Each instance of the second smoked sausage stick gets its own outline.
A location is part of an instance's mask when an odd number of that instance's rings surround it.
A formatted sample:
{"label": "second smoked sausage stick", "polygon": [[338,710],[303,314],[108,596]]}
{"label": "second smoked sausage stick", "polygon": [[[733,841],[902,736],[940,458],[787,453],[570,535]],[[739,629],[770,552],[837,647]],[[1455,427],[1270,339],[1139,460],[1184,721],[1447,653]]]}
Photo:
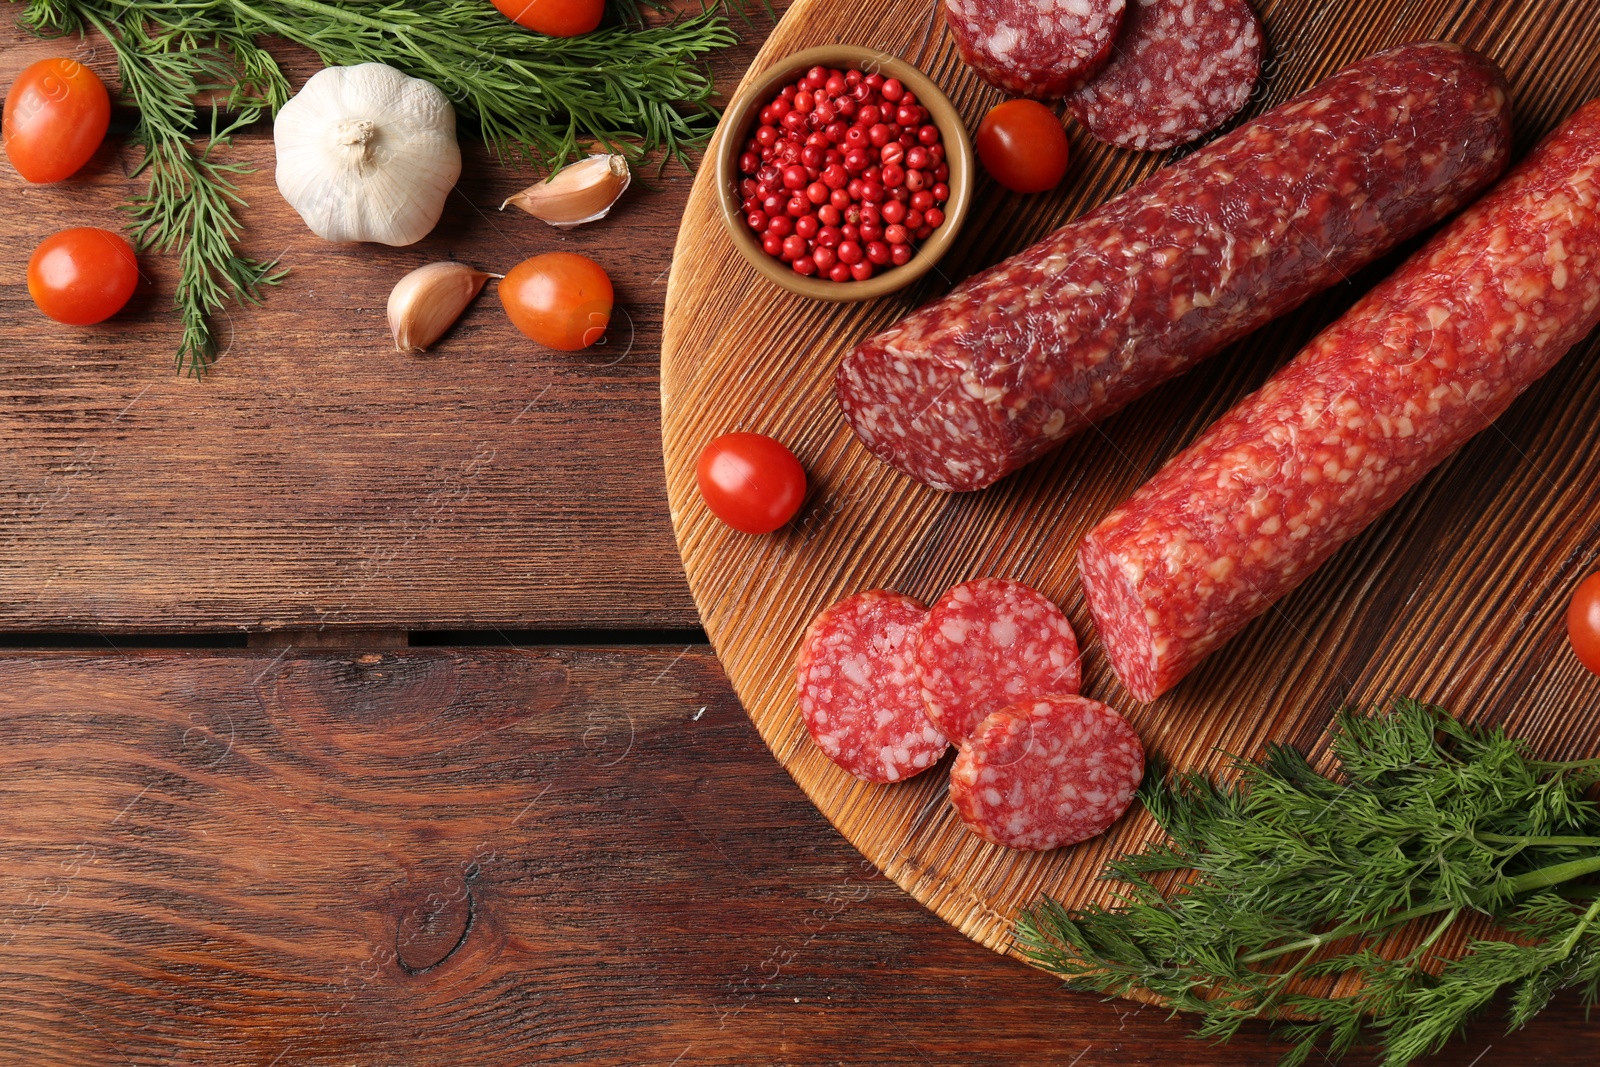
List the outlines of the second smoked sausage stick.
{"label": "second smoked sausage stick", "polygon": [[1067,437],[1321,291],[1462,206],[1503,171],[1509,150],[1509,105],[1503,75],[1491,61],[1459,45],[1422,41],[1392,49],[1357,63],[1069,224],[1032,247],[973,278],[850,352],[837,371],[837,396],[851,427],[876,455],[923,483],[944,490],[978,490],[1042,454]]}
{"label": "second smoked sausage stick", "polygon": [[1393,505],[1403,493],[1493,420],[1600,322],[1600,99],[1581,108],[1478,204],[1450,225],[1318,337],[1259,390],[1245,399],[1086,536],[1079,554],[1080,574],[1104,649],[1115,672],[1137,699],[1148,702],[1172,686],[1203,658],[1316,570],[1330,555]]}

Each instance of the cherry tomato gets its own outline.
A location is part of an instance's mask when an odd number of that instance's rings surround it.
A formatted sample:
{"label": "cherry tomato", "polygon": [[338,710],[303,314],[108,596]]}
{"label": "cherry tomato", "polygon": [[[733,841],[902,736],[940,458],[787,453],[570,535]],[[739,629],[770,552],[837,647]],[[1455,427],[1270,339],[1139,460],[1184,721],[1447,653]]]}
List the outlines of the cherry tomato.
{"label": "cherry tomato", "polygon": [[528,29],[554,37],[571,37],[591,32],[597,28],[603,15],[604,0],[492,0],[495,7],[513,21]]}
{"label": "cherry tomato", "polygon": [[1015,99],[1001,103],[990,110],[980,124],[976,138],[977,153],[985,168],[999,184],[1014,191],[1028,193],[1050,190],[1060,182],[1068,167],[1068,141],[1061,120],[1040,102],[1027,99]]}
{"label": "cherry tomato", "polygon": [[498,284],[499,295],[509,317],[522,333],[543,345],[563,351],[577,351],[598,342],[606,332],[614,302],[614,289],[605,271],[592,260],[579,254],[559,252],[535,256],[519,264]]}
{"label": "cherry tomato", "polygon": [[38,61],[21,71],[7,95],[3,115],[3,139],[6,153],[17,171],[29,182],[50,183],[67,179],[91,159],[106,135],[110,118],[110,97],[104,85],[94,73],[73,59],[56,58]]}
{"label": "cherry tomato", "polygon": [[138,264],[133,248],[122,236],[108,230],[86,227],[64,230],[42,241],[30,259],[27,276],[30,294],[42,313],[57,321],[73,325],[90,325],[103,321],[120,311],[134,292],[138,281]]}
{"label": "cherry tomato", "polygon": [[1591,671],[1600,674],[1600,572],[1589,577],[1579,585],[1572,598],[1567,615],[1567,624],[1569,639],[1574,652],[1581,663]]}
{"label": "cherry tomato", "polygon": [[807,490],[804,470],[790,450],[772,437],[750,432],[733,432],[714,439],[702,452],[697,465],[697,481],[702,497],[715,516],[732,528],[750,534],[767,534],[786,524],[798,510]]}

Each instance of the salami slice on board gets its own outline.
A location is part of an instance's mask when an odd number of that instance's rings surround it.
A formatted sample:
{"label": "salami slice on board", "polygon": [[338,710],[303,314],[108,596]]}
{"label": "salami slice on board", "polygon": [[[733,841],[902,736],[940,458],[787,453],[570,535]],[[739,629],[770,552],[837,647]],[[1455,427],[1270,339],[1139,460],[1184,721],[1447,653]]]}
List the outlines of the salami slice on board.
{"label": "salami slice on board", "polygon": [[953,806],[971,832],[995,843],[1018,849],[1046,850],[1080,842],[1104,832],[1128,809],[1144,774],[1144,751],[1138,736],[1120,714],[1103,704],[1078,696],[1051,696],[1023,702],[988,716],[962,746],[951,771],[949,796]]}
{"label": "salami slice on board", "polygon": [[1071,112],[1098,140],[1124,147],[1157,152],[1189,143],[1224,124],[1245,106],[1259,78],[1263,41],[1262,26],[1246,0],[1131,0],[1124,31],[1110,62],[1066,101]]}
{"label": "salami slice on board", "polygon": [[927,485],[944,490],[980,490],[1254,329],[1293,308],[1465,204],[1502,171],[1510,149],[1510,111],[1504,78],[1491,61],[1456,44],[1423,41],[1369,57],[1189,156],[861,344],[839,365],[837,400],[856,435],[880,458]]}
{"label": "salami slice on board", "polygon": [[946,20],[963,59],[989,84],[1015,94],[1047,99],[1066,96],[1094,75],[1109,60],[1124,20],[1126,0],[945,0]]}
{"label": "salami slice on board", "polygon": [[857,777],[874,782],[897,782],[934,766],[949,744],[925,715],[915,671],[915,651],[918,632],[927,614],[919,601],[890,591],[875,590],[848,597],[822,612],[812,623],[802,643],[796,671],[800,710],[808,730],[827,757]]}
{"label": "salami slice on board", "polygon": [[1136,700],[1152,701],[1254,618],[1312,574],[1337,549],[1391,507],[1411,486],[1489,424],[1600,322],[1600,99],[1583,106],[1490,193],[1440,233],[1326,330],[1261,388],[1234,408],[1086,536],[1078,557],[1083,584],[1108,660]]}
{"label": "salami slice on board", "polygon": [[959,744],[987,715],[1023,700],[1055,694],[1076,695],[1080,684],[1079,646],[1070,623],[1058,606],[1023,583],[997,578],[982,578],[953,587],[933,606],[923,624],[917,652],[917,673],[928,716],[946,737]]}

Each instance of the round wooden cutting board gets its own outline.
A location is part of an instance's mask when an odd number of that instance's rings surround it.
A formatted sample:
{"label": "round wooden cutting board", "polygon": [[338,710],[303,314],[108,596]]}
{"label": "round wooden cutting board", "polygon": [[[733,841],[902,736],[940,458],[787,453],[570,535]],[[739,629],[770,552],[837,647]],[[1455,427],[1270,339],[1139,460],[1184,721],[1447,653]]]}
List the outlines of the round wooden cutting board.
{"label": "round wooden cutting board", "polygon": [[[1600,684],[1569,653],[1561,620],[1571,589],[1600,563],[1600,341],[1591,337],[1491,427],[1299,589],[1154,705],[1136,705],[1106,667],[1076,580],[1075,546],[1086,530],[1396,264],[1391,257],[1158,391],[981,494],[947,495],[922,487],[877,461],[850,433],[832,397],[833,370],[845,350],[973,271],[1004,258],[1172,159],[1098,146],[1073,125],[1073,167],[1054,195],[1010,195],[982,178],[965,229],[938,270],[906,292],[863,305],[812,302],[775,289],[740,260],[720,223],[712,167],[701,167],[680,230],[667,297],[662,364],[663,441],[673,522],[694,598],[731,681],[767,745],[818,807],[878,868],[942,917],[982,944],[1005,951],[1016,912],[1046,892],[1073,906],[1111,893],[1097,877],[1107,858],[1140,846],[1153,828],[1137,809],[1099,840],[1043,854],[1008,851],[967,834],[945,801],[948,763],[896,787],[864,784],[832,765],[809,740],[797,710],[791,670],[804,628],[821,608],[855,591],[885,586],[930,601],[956,582],[992,574],[1026,581],[1063,605],[1084,643],[1084,692],[1124,711],[1152,752],[1180,767],[1218,767],[1222,750],[1254,756],[1271,740],[1319,752],[1334,708],[1412,694],[1475,720],[1503,722],[1553,757],[1600,753]],[[1514,91],[1518,155],[1600,88],[1600,0],[1406,0],[1272,0],[1258,5],[1270,44],[1262,84],[1247,115],[1269,108],[1358,58],[1408,40],[1446,37],[1482,49],[1503,65]],[[826,41],[868,44],[913,61],[946,89],[971,126],[1002,96],[965,69],[929,0],[797,0],[751,67]],[[694,461],[711,437],[736,429],[766,432],[789,444],[809,472],[813,492],[793,524],[766,538],[737,534],[711,517],[695,491]]]}

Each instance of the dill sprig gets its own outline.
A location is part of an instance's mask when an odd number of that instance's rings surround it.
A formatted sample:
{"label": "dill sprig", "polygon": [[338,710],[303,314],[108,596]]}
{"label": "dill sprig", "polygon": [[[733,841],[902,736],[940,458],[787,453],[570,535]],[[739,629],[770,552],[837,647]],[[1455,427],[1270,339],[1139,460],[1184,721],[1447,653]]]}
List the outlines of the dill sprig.
{"label": "dill sprig", "polygon": [[[147,189],[129,204],[139,250],[175,251],[181,266],[174,301],[184,325],[178,367],[199,376],[217,355],[211,316],[230,302],[255,302],[287,273],[270,263],[238,255],[242,201],[235,182],[250,166],[226,159],[231,137],[277,110],[290,95],[286,78],[259,40],[271,34],[308,47],[328,66],[380,61],[438,85],[453,100],[467,129],[474,125],[502,160],[525,160],[545,169],[559,167],[592,143],[637,159],[652,153],[688,165],[689,151],[712,133],[718,116],[704,57],[736,40],[723,17],[711,11],[658,26],[642,26],[641,0],[612,0],[621,24],[578,38],[556,39],[522,30],[483,0],[28,0],[23,25],[51,36],[95,30],[107,38],[117,55],[124,94],[140,115],[132,140],[144,151],[137,172],[146,175]],[[217,101],[206,114],[196,101],[208,96]]]}
{"label": "dill sprig", "polygon": [[[1114,906],[1071,911],[1047,897],[1020,917],[1015,934],[1022,952],[1075,987],[1109,994],[1154,993],[1175,1009],[1199,1014],[1197,1036],[1226,1041],[1249,1019],[1265,1018],[1293,1045],[1283,1062],[1299,1065],[1318,1047],[1335,1057],[1368,1040],[1382,1044],[1385,1064],[1398,1067],[1439,1048],[1502,991],[1508,993],[1510,1028],[1523,1026],[1561,989],[1576,988],[1589,1004],[1600,998],[1600,890],[1585,878],[1600,871],[1600,810],[1583,794],[1600,779],[1600,760],[1560,763],[1539,760],[1502,730],[1469,728],[1435,707],[1404,698],[1384,712],[1339,714],[1332,729],[1338,776],[1319,775],[1295,749],[1273,745],[1259,763],[1237,760],[1227,782],[1194,774],[1148,777],[1140,796],[1168,839],[1109,864],[1105,875],[1127,884]],[[1435,951],[1451,928],[1471,914],[1487,915],[1504,937],[1469,939],[1463,951],[1445,958]],[[1383,953],[1384,940],[1409,925],[1421,940],[1404,954]],[[1342,979],[1333,995],[1308,992],[1309,982]]]}

